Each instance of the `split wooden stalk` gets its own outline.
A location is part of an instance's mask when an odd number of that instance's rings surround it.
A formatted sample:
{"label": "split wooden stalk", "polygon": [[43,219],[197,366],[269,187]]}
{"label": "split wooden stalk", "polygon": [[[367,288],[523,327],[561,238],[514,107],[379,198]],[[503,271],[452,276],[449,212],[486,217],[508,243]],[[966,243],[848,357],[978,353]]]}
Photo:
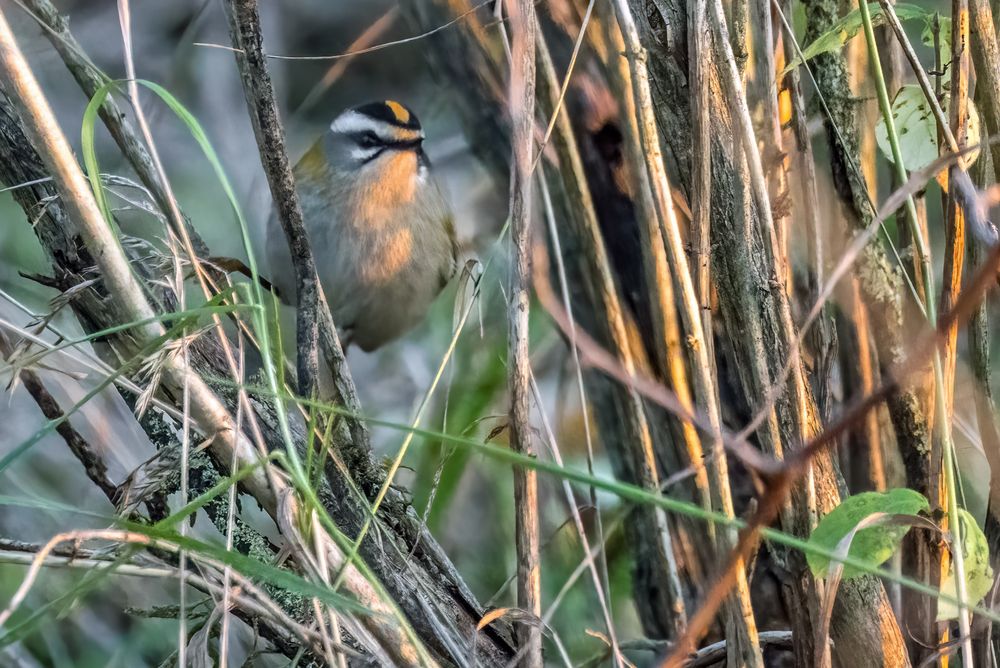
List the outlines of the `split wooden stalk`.
{"label": "split wooden stalk", "polygon": [[[730,102],[729,85],[721,81],[724,99],[715,84],[711,87],[713,230],[713,239],[719,247],[713,254],[713,271],[726,324],[740,333],[730,337],[744,395],[752,403],[768,393],[773,373],[785,366],[784,352],[794,339],[784,336],[788,321],[777,314],[778,287],[769,283],[773,273],[767,253],[768,239],[762,244],[758,231],[769,235],[768,226],[757,218],[757,207],[749,207],[746,220],[734,218],[734,197],[747,180],[747,168],[741,168],[731,151],[733,141],[752,146],[756,141],[747,142],[744,128],[734,135],[731,108],[745,104],[740,94]],[[678,159],[681,180],[689,173],[687,157],[690,138],[690,119],[678,111],[677,101],[691,99],[687,78],[678,74],[683,61],[662,39],[665,28],[671,34],[667,18],[687,15],[687,3],[658,0],[659,12],[644,13],[644,39],[650,47],[649,58],[657,77],[656,113],[667,144]],[[887,651],[895,653],[901,641],[877,581],[861,579],[842,586],[833,623],[839,653],[866,664]],[[801,441],[802,430],[795,417],[804,415],[789,392],[768,414],[767,428],[757,431],[766,447],[775,454],[782,452],[783,440],[789,444]],[[816,467],[817,500],[825,511],[839,501],[837,475],[828,453],[811,463]],[[804,387],[809,430],[816,429],[810,391]],[[809,630],[809,606],[804,603],[797,629]],[[808,526],[782,522],[787,531],[807,533]],[[797,573],[806,567],[788,554]],[[646,8],[643,0],[630,0],[637,10]],[[796,509],[805,508],[798,499]],[[782,420],[775,419],[779,408]],[[811,660],[811,651],[804,660]]]}
{"label": "split wooden stalk", "polygon": [[[958,506],[953,478],[958,475],[953,440],[946,433],[951,430],[954,417],[954,388],[957,359],[958,326],[956,322],[947,330],[941,352],[941,370],[943,377],[938,379],[945,386],[938,391],[938,401],[943,391],[945,407],[936,413],[946,421],[938,427],[947,437],[943,439],[942,467],[948,467],[943,474],[942,500],[949,513],[947,526],[960,544],[949,551],[955,566],[950,567],[948,559],[941,559],[942,581],[948,576],[948,570],[954,570],[959,600],[966,601],[962,536],[965,530],[961,527],[959,518],[953,515]],[[946,223],[946,237],[941,298],[939,304],[939,312],[949,312],[953,307],[962,288],[962,276],[965,257],[966,220],[964,210],[959,204],[957,179],[964,169],[959,163],[949,169],[948,176],[949,190],[945,201]],[[964,144],[968,120],[968,104],[970,77],[968,0],[952,0],[952,32],[950,116],[950,128],[960,147]],[[963,665],[973,665],[970,616],[966,610],[959,610],[959,634]]]}
{"label": "split wooden stalk", "polygon": [[[885,490],[885,479],[881,453],[880,434],[877,411],[871,411],[853,435],[854,442],[861,447],[854,450],[845,447],[841,451],[842,470],[849,471],[849,487],[855,491],[861,484],[866,489],[881,491]],[[874,374],[873,363],[876,356],[871,349],[868,308],[864,301],[858,279],[855,275],[850,280],[850,315],[848,337],[853,333],[857,356],[848,353],[844,362],[852,367],[845,372],[856,378],[857,385],[863,393],[870,393],[874,387]],[[871,97],[867,46],[860,40],[850,41],[849,58],[851,71],[856,73],[854,92],[859,99],[866,99]],[[878,175],[877,148],[874,133],[870,132],[861,136],[860,159],[864,180],[870,192],[877,192]],[[877,105],[872,100],[859,105],[858,112],[863,127],[873,127],[878,117]],[[807,206],[807,210],[819,211]],[[887,59],[888,64],[895,59]],[[852,364],[856,358],[858,365]],[[855,459],[849,462],[853,454]]]}
{"label": "split wooden stalk", "polygon": [[[970,34],[968,0],[952,0],[952,34],[951,87],[949,121],[953,150],[964,148],[967,133],[970,81],[969,38]],[[958,188],[953,186],[949,188],[945,203],[946,219],[946,243],[944,257],[942,291],[938,312],[947,312],[952,308],[962,287],[962,278],[966,249],[966,223],[964,211],[957,198]],[[953,418],[954,385],[956,369],[958,328],[954,326],[949,330],[942,354],[942,361],[946,388],[947,412],[949,419]],[[949,184],[955,184],[954,180],[964,169],[956,164],[949,171]]]}
{"label": "split wooden stalk", "polygon": [[[982,136],[996,137],[1000,132],[1000,46],[991,6],[989,0],[968,0],[968,7],[970,15],[970,43],[973,62],[979,64],[976,69],[976,94],[977,108],[983,118],[986,129]],[[1000,163],[1000,143],[994,142],[989,146],[995,170]]]}
{"label": "split wooden stalk", "polygon": [[702,329],[706,334],[705,345],[710,360],[715,360],[711,305],[711,240],[710,233],[711,211],[711,167],[709,74],[713,66],[710,32],[707,20],[708,0],[693,0],[689,14],[689,56],[690,96],[692,127],[691,206],[691,235],[696,267],[694,276],[695,290],[701,311]]}
{"label": "split wooden stalk", "polygon": [[[648,243],[665,243],[680,298],[678,304],[690,344],[690,360],[697,404],[710,420],[714,428],[711,464],[707,467],[714,509],[730,516],[734,513],[728,479],[727,459],[720,440],[721,426],[717,390],[707,350],[698,300],[696,296],[670,192],[670,186],[661,152],[659,134],[654,115],[645,52],[630,8],[625,0],[615,0],[615,8],[625,47],[625,55],[629,64],[630,90],[638,132],[628,151],[636,173],[645,175],[645,181],[653,200],[655,216],[641,222],[647,229]],[[727,632],[732,640],[728,647],[729,660],[744,665],[763,665],[745,572],[740,566],[733,594],[728,603]],[[720,555],[731,549],[736,539],[728,532],[719,530],[716,544]]]}
{"label": "split wooden stalk", "polygon": [[772,25],[771,0],[752,0],[753,19],[760,34],[759,48],[754,52],[755,75],[761,95],[760,108],[765,123],[761,139],[764,147],[764,168],[768,184],[771,204],[777,205],[773,220],[777,253],[775,263],[787,290],[791,289],[791,269],[788,259],[788,249],[790,213],[787,171],[786,166],[788,162],[783,146],[781,115],[779,111],[775,51],[777,46]]}
{"label": "split wooden stalk", "polygon": [[[42,91],[17,45],[4,13],[0,10],[0,81],[13,98],[30,140],[37,150],[56,184],[62,204],[78,227],[82,239],[96,260],[104,284],[113,297],[122,321],[150,321],[132,330],[137,339],[147,342],[163,335],[163,327],[152,319],[155,315],[112,230],[105,220]],[[243,434],[235,430],[233,420],[219,399],[201,378],[174,356],[167,356],[163,364],[163,384],[174,396],[180,396],[185,386],[189,394],[191,417],[198,429],[206,436],[219,461],[233,461],[238,469],[254,468],[242,481],[244,487],[276,521],[281,520],[278,499],[293,492],[287,482],[279,476],[270,480],[257,464],[259,455]],[[409,631],[397,622],[393,602],[384,600],[353,566],[344,563],[343,554],[332,539],[324,537],[332,567],[346,566],[351,573],[346,579],[348,591],[362,604],[381,613],[364,617],[363,623],[377,643],[372,649],[377,654],[384,654],[405,665],[417,665],[427,653]],[[294,518],[294,503],[285,504]]]}
{"label": "split wooden stalk", "polygon": [[[737,156],[736,164],[740,166],[741,175],[751,192],[767,250],[770,276],[777,284],[772,291],[780,331],[778,337],[786,351],[797,339],[787,292],[784,282],[783,255],[767,189],[762,158],[758,149],[745,92],[730,42],[721,0],[710,0],[709,21],[713,31],[719,64],[719,78],[733,108],[735,131],[742,146],[742,160]],[[812,411],[812,397],[801,369],[799,353],[797,349],[790,367],[791,375],[788,381],[792,398],[788,411],[798,442],[806,442],[815,432],[815,417]],[[816,475],[811,461],[803,488],[803,498],[793,506],[802,517],[797,523],[807,531],[817,524],[819,512],[816,487]],[[786,378],[780,377],[774,381],[780,385],[786,382]],[[766,395],[770,396],[773,390],[769,387]],[[776,449],[775,456],[781,456]]]}
{"label": "split wooden stalk", "polygon": [[[792,109],[792,131],[797,151],[797,156],[795,173],[798,179],[802,206],[807,213],[808,227],[803,230],[813,273],[812,294],[817,297],[826,281],[825,229],[822,220],[817,185],[816,164],[808,127],[806,108],[798,67],[787,75],[788,92]],[[830,369],[834,353],[832,347],[835,337],[835,325],[832,316],[827,312],[820,317],[813,332],[814,348],[819,356],[818,369]],[[832,407],[830,381],[829,377],[819,379],[821,389],[817,401],[821,416],[825,419],[829,418]],[[788,56],[796,56],[793,45],[786,41]],[[770,0],[780,14],[782,10],[775,0]],[[785,4],[790,14],[791,2],[786,0]]]}
{"label": "split wooden stalk", "polygon": [[[959,150],[964,147],[964,140],[967,134],[970,73],[969,49],[969,21],[968,0],[953,0],[952,16],[958,18],[952,22],[952,71],[950,103],[950,129]],[[964,261],[966,253],[965,242],[966,235],[964,209],[959,205],[957,185],[949,188],[946,202],[947,223],[942,292],[939,311],[947,311],[951,309],[961,289]],[[943,360],[947,395],[949,418],[954,416],[954,387],[957,356],[957,326],[949,329]],[[949,183],[954,184],[954,180],[963,169],[960,165],[953,165],[949,171]]]}
{"label": "split wooden stalk", "polygon": [[[687,347],[681,345],[682,329],[677,320],[677,304],[672,273],[666,253],[667,246],[658,221],[657,211],[643,157],[637,111],[632,90],[632,80],[628,60],[619,56],[626,51],[621,30],[608,30],[615,59],[609,65],[609,84],[621,106],[620,114],[626,158],[631,165],[635,181],[634,200],[643,254],[642,258],[647,290],[654,296],[650,301],[650,315],[653,326],[654,357],[658,374],[670,380],[670,386],[685,409],[693,414],[694,405],[687,373]],[[695,483],[700,504],[710,510],[713,504],[701,437],[690,421],[681,422],[681,432],[689,465],[695,469]],[[708,262],[698,257],[698,274],[704,268],[705,272],[703,288],[709,293]],[[703,320],[711,317],[707,299],[703,302],[696,297]],[[708,529],[712,544],[715,540],[715,527],[710,525]],[[703,220],[707,245],[708,225],[708,211]]]}
{"label": "split wooden stalk", "polygon": [[[875,371],[870,341],[868,310],[863,300],[860,286],[857,278],[852,278],[851,283],[852,303],[851,316],[857,338],[859,389],[862,394],[870,394],[876,386]],[[863,442],[867,459],[865,469],[867,487],[875,491],[884,491],[887,487],[885,470],[882,453],[878,412],[874,410],[867,415],[861,428],[864,434]]]}
{"label": "split wooden stalk", "polygon": [[[528,455],[535,454],[530,423],[529,293],[531,241],[530,220],[532,212],[532,157],[534,142],[536,31],[537,27],[533,0],[513,0],[508,7],[513,36],[509,97],[512,125],[512,151],[510,197],[511,237],[513,249],[509,287],[508,323],[509,329],[508,364],[508,384],[510,395],[511,446],[517,452]],[[515,532],[517,561],[517,606],[536,617],[541,617],[541,593],[537,472],[521,467],[514,467]],[[517,626],[519,645],[524,655],[522,665],[532,668],[543,666],[541,627],[534,623],[524,623]]]}
{"label": "split wooden stalk", "polygon": [[[577,241],[581,246],[582,278],[590,283],[587,290],[594,298],[595,321],[602,329],[616,358],[630,376],[636,373],[639,353],[633,349],[633,340],[629,335],[624,307],[620,300],[582,161],[566,109],[558,111],[552,140],[560,165],[559,174],[572,214],[569,218]],[[668,518],[661,508],[638,508],[634,510],[637,525],[643,529],[634,533],[640,543],[635,546],[635,553],[650,577],[650,582],[641,582],[654,591],[636,592],[643,623],[650,633],[674,634],[686,625],[687,615]],[[651,492],[660,493],[660,482],[652,432],[641,397],[635,389],[627,385],[619,390],[622,396],[616,399],[623,411],[625,440],[621,454],[635,482]],[[558,95],[553,72],[552,84],[546,84],[547,77],[539,77],[543,115],[555,114]]]}
{"label": "split wooden stalk", "polygon": [[[735,109],[733,114],[747,167],[746,178],[749,184],[769,253],[770,269],[780,288],[774,291],[782,337],[786,346],[797,340],[791,314],[787,293],[783,284],[784,273],[780,265],[782,255],[765,180],[762,160],[757,146],[745,93],[740,84],[736,61],[729,44],[728,33],[720,0],[710,0],[709,18],[715,37],[715,44],[720,59],[719,70],[721,83]],[[790,384],[793,398],[793,408],[791,415],[798,437],[804,442],[811,436],[809,396],[799,363],[792,365]],[[811,471],[807,488],[807,511],[810,516],[810,523],[814,524],[817,511]]]}

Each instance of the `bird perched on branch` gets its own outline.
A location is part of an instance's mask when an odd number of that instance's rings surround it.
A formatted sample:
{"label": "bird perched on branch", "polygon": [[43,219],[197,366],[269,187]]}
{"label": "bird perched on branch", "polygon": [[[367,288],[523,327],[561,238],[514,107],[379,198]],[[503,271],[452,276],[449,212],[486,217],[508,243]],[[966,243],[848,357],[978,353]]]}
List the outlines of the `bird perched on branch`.
{"label": "bird perched on branch", "polygon": [[[345,343],[355,343],[368,352],[406,333],[423,319],[430,305],[455,272],[457,249],[452,214],[423,150],[424,134],[416,115],[403,104],[390,100],[357,106],[340,114],[297,164],[294,173],[304,219],[322,287],[338,327],[343,331]],[[271,279],[283,300],[292,304],[295,294],[295,274],[285,236],[275,214],[267,223],[265,244]]]}

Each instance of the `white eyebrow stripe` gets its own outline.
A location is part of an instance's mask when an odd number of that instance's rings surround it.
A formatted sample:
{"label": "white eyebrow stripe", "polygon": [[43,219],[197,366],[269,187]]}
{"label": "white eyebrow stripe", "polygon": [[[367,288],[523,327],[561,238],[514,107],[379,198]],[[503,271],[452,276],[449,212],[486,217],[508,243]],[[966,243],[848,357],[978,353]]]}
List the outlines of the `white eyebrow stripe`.
{"label": "white eyebrow stripe", "polygon": [[381,148],[359,148],[351,149],[351,157],[355,160],[363,162],[369,160],[382,150]]}
{"label": "white eyebrow stripe", "polygon": [[351,134],[371,131],[381,138],[387,141],[409,140],[423,137],[423,133],[417,131],[399,127],[383,121],[350,110],[340,115],[330,126],[332,132],[338,134]]}

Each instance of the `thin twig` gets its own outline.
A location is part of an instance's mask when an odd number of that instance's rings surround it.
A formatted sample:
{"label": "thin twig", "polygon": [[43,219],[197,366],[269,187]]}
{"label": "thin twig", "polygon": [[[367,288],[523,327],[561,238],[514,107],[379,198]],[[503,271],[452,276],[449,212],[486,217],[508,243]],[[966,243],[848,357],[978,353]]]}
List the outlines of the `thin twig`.
{"label": "thin twig", "polygon": [[[313,61],[325,61],[349,58],[424,39],[448,28],[482,8],[491,4],[496,0],[483,0],[483,1],[451,20],[434,28],[413,36],[368,47],[332,55],[302,56],[265,54],[266,58],[278,60]],[[220,49],[239,53],[241,47],[231,47],[224,45],[210,43],[194,42],[195,46]]]}

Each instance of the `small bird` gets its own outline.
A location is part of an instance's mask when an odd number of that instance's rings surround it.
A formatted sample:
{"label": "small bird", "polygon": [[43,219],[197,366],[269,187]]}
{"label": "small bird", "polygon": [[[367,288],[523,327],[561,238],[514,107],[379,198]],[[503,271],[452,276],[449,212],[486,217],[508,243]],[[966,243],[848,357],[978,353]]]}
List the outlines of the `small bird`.
{"label": "small bird", "polygon": [[[305,224],[323,290],[346,345],[354,342],[367,353],[401,336],[422,320],[430,305],[455,273],[457,248],[452,214],[421,145],[425,136],[416,115],[409,108],[391,99],[357,106],[341,113],[296,165],[294,172]],[[266,252],[272,280],[284,302],[295,297],[295,277],[286,240],[275,214],[267,222]]]}

